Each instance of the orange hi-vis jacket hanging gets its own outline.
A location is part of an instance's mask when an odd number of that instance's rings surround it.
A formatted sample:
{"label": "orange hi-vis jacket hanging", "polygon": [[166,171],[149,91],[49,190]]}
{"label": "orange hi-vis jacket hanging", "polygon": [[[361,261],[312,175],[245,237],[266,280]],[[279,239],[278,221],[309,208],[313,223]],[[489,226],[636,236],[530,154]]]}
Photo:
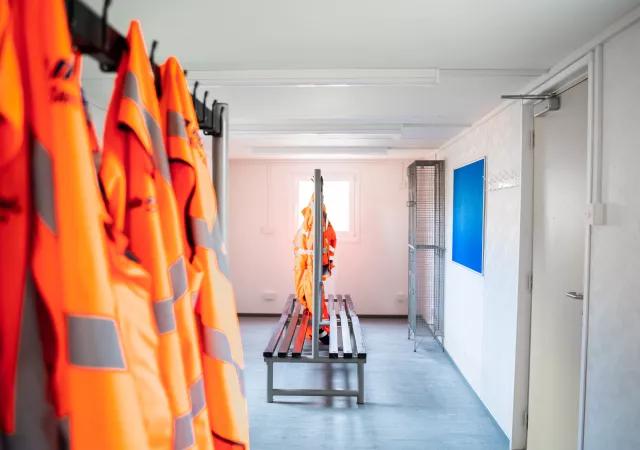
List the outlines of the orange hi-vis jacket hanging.
{"label": "orange hi-vis jacket hanging", "polygon": [[[296,297],[309,311],[313,312],[313,209],[314,196],[312,196],[308,204],[301,212],[303,220],[294,238],[294,284]],[[323,253],[322,257],[323,271],[323,280],[327,279],[331,274],[337,240],[334,228],[326,217],[326,209],[323,204]],[[328,318],[327,304],[323,301],[321,307],[321,314],[323,318]],[[329,333],[329,327],[321,327],[321,336]],[[320,296],[325,299],[324,286]],[[312,331],[309,327],[307,334],[312,336]]]}
{"label": "orange hi-vis jacket hanging", "polygon": [[[108,238],[107,243],[109,259],[112,275],[112,286],[118,302],[119,320],[122,339],[126,351],[129,369],[133,376],[150,448],[165,448],[170,444],[172,420],[168,400],[162,381],[157,355],[159,347],[158,337],[152,312],[150,295],[151,281],[149,274],[126,253],[127,238],[113,226],[113,221],[106,211],[104,204],[100,202],[101,209]],[[94,128],[89,116],[86,103],[84,101],[86,124],[94,164],[99,168],[102,154]],[[81,59],[78,54],[75,66],[75,76],[80,80],[81,70]]]}
{"label": "orange hi-vis jacket hanging", "polygon": [[121,60],[105,125],[104,150],[100,172],[100,177],[106,199],[107,208],[114,222],[114,228],[129,238],[129,250],[138,258],[151,277],[151,290],[153,309],[159,340],[158,355],[161,373],[169,402],[174,424],[160,424],[150,427],[155,432],[163,430],[172,435],[170,444],[160,435],[158,442],[153,442],[152,448],[191,449],[195,443],[188,387],[186,382],[175,305],[186,287],[186,277],[180,260],[170,261],[165,249],[159,200],[164,194],[165,184],[170,185],[171,177],[160,125],[160,115],[151,66],[148,59],[139,23],[132,21],[127,38],[128,48]]}
{"label": "orange hi-vis jacket hanging", "polygon": [[[162,94],[176,96],[170,103],[171,108],[181,108],[166,113],[184,116],[185,131],[168,131],[173,136],[169,151],[174,189],[182,217],[186,218],[183,228],[183,239],[193,274],[202,271],[202,281],[196,301],[196,313],[198,318],[203,349],[202,355],[207,403],[216,450],[249,450],[248,414],[244,389],[244,367],[242,346],[233,289],[229,279],[226,253],[219,229],[215,192],[207,169],[205,153],[200,139],[198,122],[191,97],[188,92],[183,73],[176,64],[171,71],[169,65],[163,69],[163,86],[172,88]],[[181,138],[189,143],[189,147],[177,144]],[[181,121],[169,119],[173,125],[179,125]],[[171,76],[175,77],[174,81],[167,80]]]}
{"label": "orange hi-vis jacket hanging", "polygon": [[312,234],[313,224],[313,197],[307,206],[300,212],[303,216],[303,220],[295,235],[294,242],[294,278],[295,294],[298,301],[310,311],[313,312],[313,238]]}
{"label": "orange hi-vis jacket hanging", "polygon": [[[42,301],[40,312],[47,312],[40,322],[47,322],[41,333],[50,372],[51,392],[59,419],[65,417],[69,428],[70,448],[75,449],[148,449],[145,427],[139,407],[135,385],[129,367],[131,361],[123,343],[123,334],[118,322],[119,312],[111,282],[98,187],[93,169],[79,85],[72,75],[74,60],[63,0],[17,0],[12,3],[15,20],[15,33],[24,90],[26,118],[31,134],[30,142],[34,211],[32,268],[38,295],[31,289],[29,302]],[[58,449],[59,438],[50,424],[45,423],[44,410],[34,409],[26,429],[20,430],[13,448],[10,435],[6,449]],[[33,408],[33,396],[38,396],[38,374],[32,371],[19,380],[35,387],[29,394]]]}
{"label": "orange hi-vis jacket hanging", "polygon": [[[294,267],[294,283],[296,296],[301,303],[311,311],[313,311],[313,207],[314,197],[312,196],[308,205],[300,212],[303,216],[303,220],[294,237],[294,254],[295,258]],[[334,266],[333,261],[337,239],[335,231],[331,223],[326,218],[326,209],[323,204],[323,247],[322,251],[323,281],[329,277]]]}
{"label": "orange hi-vis jacket hanging", "polygon": [[26,289],[31,214],[30,197],[29,158],[25,139],[24,102],[17,56],[14,44],[12,20],[7,0],[0,0],[0,97],[0,289],[0,447],[12,437],[25,434],[24,390],[23,373],[27,369],[24,352],[33,352],[24,344],[35,340],[26,338],[23,333],[30,327],[34,328],[33,299],[22,300],[30,292]]}
{"label": "orange hi-vis jacket hanging", "polygon": [[[213,449],[213,444],[208,410],[206,404],[200,347],[191,297],[198,293],[202,274],[194,270],[192,265],[185,258],[182,229],[183,215],[178,213],[178,207],[171,182],[162,178],[157,181],[158,205],[162,222],[165,247],[169,261],[175,261],[172,265],[172,277],[182,281],[177,286],[174,282],[174,289],[179,288],[181,292],[174,292],[177,324],[181,339],[183,360],[185,365],[185,374],[189,388],[192,405],[191,415],[193,419],[195,436],[198,449],[204,450]],[[175,83],[180,82],[174,74],[183,72],[175,58],[169,58],[161,68],[161,115],[167,151],[169,155],[176,152],[190,151],[189,144],[185,139],[186,135],[184,118],[180,113],[182,100],[177,94],[179,90]]]}

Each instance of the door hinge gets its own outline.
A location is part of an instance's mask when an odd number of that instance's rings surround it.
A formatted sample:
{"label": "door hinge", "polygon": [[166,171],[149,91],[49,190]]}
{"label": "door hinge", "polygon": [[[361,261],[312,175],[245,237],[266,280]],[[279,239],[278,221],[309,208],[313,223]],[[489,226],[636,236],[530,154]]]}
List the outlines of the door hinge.
{"label": "door hinge", "polygon": [[524,408],[526,409],[523,412],[523,424],[526,429],[528,429],[528,418],[529,420],[528,413],[528,408]]}
{"label": "door hinge", "polygon": [[532,294],[533,284],[533,275],[531,272],[528,276],[527,281],[527,288],[530,294],[531,292]]}

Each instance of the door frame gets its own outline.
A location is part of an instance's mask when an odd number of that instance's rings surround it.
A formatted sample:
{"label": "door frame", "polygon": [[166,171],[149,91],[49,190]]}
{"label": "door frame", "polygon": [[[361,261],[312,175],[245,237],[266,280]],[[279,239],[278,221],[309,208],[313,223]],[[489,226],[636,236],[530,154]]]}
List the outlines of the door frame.
{"label": "door frame", "polygon": [[[586,393],[590,288],[591,245],[592,227],[601,223],[603,219],[601,198],[602,150],[602,94],[603,46],[598,44],[584,56],[578,59],[529,92],[531,94],[548,94],[560,90],[578,78],[586,76],[588,85],[587,162],[587,178],[585,197],[585,222],[583,301],[582,336],[581,353],[577,450],[583,450]],[[524,350],[519,362],[524,372],[516,386],[516,403],[520,402],[524,408],[524,444],[526,449],[528,400],[529,390],[532,286],[533,264],[533,175],[534,119],[533,102],[525,101],[522,107],[523,135],[521,198],[521,252],[520,279],[524,281],[525,289],[519,289],[520,295],[519,303],[527,309],[518,319],[523,327],[517,334],[527,341],[518,346]]]}

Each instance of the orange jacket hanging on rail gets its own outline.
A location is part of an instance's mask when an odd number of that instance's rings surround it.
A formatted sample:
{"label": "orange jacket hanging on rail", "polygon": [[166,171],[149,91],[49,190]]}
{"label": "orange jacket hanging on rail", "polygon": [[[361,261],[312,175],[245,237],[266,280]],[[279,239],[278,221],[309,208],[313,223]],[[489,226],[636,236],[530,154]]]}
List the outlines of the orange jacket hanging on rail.
{"label": "orange jacket hanging on rail", "polygon": [[[218,223],[216,198],[210,176],[207,170],[205,153],[200,139],[198,122],[182,71],[177,69],[173,72],[176,94],[183,104],[172,103],[172,107],[181,108],[175,111],[183,116],[186,127],[184,138],[188,141],[190,148],[183,145],[172,145],[169,149],[172,176],[181,216],[187,218],[182,230],[188,258],[193,264],[193,272],[201,270],[203,275],[200,291],[195,304],[203,347],[203,364],[207,402],[216,450],[249,450],[248,416],[244,387],[244,367],[242,345],[233,289],[228,276],[227,258]],[[177,130],[173,134],[182,133]],[[164,75],[169,76],[169,70]]]}
{"label": "orange jacket hanging on rail", "polygon": [[[160,343],[159,350],[160,367],[173,418],[173,424],[169,426],[159,424],[150,428],[156,432],[164,430],[172,435],[172,449],[186,449],[194,446],[194,437],[190,406],[175,312],[175,304],[185,287],[184,267],[179,260],[170,261],[165,249],[159,202],[167,183],[170,188],[171,177],[161,129],[159,108],[151,66],[148,59],[139,23],[132,21],[127,38],[128,47],[120,64],[105,126],[104,151],[100,174],[108,208],[116,230],[124,233],[129,240],[129,248],[151,275],[153,308]],[[157,436],[159,440],[153,444],[153,448],[168,448],[162,436]]]}
{"label": "orange jacket hanging on rail", "polygon": [[[314,254],[313,218],[314,196],[313,194],[308,204],[301,212],[303,220],[294,237],[294,283],[296,299],[310,311],[313,312],[313,262]],[[323,272],[322,279],[326,280],[330,275],[333,264],[332,258],[335,250],[336,238],[334,229],[326,219],[326,209],[323,204]],[[328,318],[328,311],[326,303],[324,284],[321,293],[322,302],[321,307],[321,317],[324,319]],[[320,337],[325,338],[329,332],[329,326],[323,326],[320,330]],[[307,335],[312,336],[313,328],[307,328]]]}
{"label": "orange jacket hanging on rail", "polygon": [[295,235],[294,242],[294,277],[295,295],[299,302],[311,312],[313,312],[313,238],[312,234],[313,226],[313,196],[309,203],[301,212],[303,220]]}
{"label": "orange jacket hanging on rail", "polygon": [[[74,56],[68,31],[64,2],[60,0],[16,0],[13,4],[16,21],[16,39],[26,100],[26,117],[31,131],[32,173],[34,208],[34,245],[32,266],[37,289],[45,304],[39,311],[46,311],[44,331],[56,330],[42,337],[44,343],[54,347],[50,349],[54,398],[58,416],[68,419],[71,449],[148,449],[146,436],[119,324],[117,307],[110,277],[98,187],[92,165],[79,85],[73,76]],[[52,441],[26,447],[37,449],[57,448]],[[44,425],[39,419],[29,422],[35,431]]]}
{"label": "orange jacket hanging on rail", "polygon": [[[157,356],[159,348],[159,341],[152,313],[150,292],[151,280],[149,275],[126,251],[128,240],[122,233],[114,228],[112,219],[106,211],[104,204],[100,202],[101,211],[107,236],[107,245],[112,278],[112,284],[117,302],[118,317],[123,345],[130,370],[134,380],[142,414],[146,428],[150,448],[167,448],[171,438],[170,428],[172,424],[171,414],[167,396],[163,385]],[[87,131],[95,167],[99,169],[102,153],[93,124],[90,119],[87,103],[83,99]],[[78,55],[75,66],[75,75],[80,81],[81,69],[81,59]]]}
{"label": "orange jacket hanging on rail", "polygon": [[[26,389],[37,389],[41,395],[46,389],[41,349],[28,345],[38,343],[38,331],[32,294],[34,289],[26,286],[28,274],[30,222],[31,218],[29,165],[28,150],[25,139],[24,102],[19,66],[14,44],[12,20],[7,0],[0,0],[0,250],[0,444],[12,445],[11,441],[22,440],[32,447],[43,442],[42,430],[32,429],[27,422],[36,405],[26,403]],[[25,381],[29,371],[40,371],[40,386],[28,386]],[[40,358],[39,368],[34,366]],[[51,414],[49,421],[54,420]]]}
{"label": "orange jacket hanging on rail", "polygon": [[330,276],[334,267],[334,262],[335,250],[337,243],[337,238],[335,230],[331,222],[327,220],[325,211],[324,216],[324,241],[325,250],[323,253],[323,273],[326,277]]}
{"label": "orange jacket hanging on rail", "polygon": [[[185,257],[181,223],[184,215],[178,213],[178,208],[171,181],[160,178],[158,184],[158,205],[163,228],[164,243],[169,261],[175,261],[172,275],[183,281],[178,284],[181,292],[174,292],[177,327],[181,338],[182,354],[185,366],[185,373],[189,388],[196,441],[199,450],[213,449],[209,418],[206,403],[203,373],[196,323],[190,296],[197,294],[202,276]],[[180,82],[185,83],[182,77],[182,69],[175,58],[169,58],[161,67],[162,98],[160,103],[165,142],[168,154],[190,152],[189,144],[186,138],[185,120],[181,112]],[[187,271],[189,276],[187,283]]]}

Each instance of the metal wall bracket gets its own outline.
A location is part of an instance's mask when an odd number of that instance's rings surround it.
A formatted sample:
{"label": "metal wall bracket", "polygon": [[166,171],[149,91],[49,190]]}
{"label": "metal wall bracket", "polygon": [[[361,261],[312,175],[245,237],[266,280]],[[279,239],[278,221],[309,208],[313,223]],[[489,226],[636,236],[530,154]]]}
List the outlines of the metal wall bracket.
{"label": "metal wall bracket", "polygon": [[500,96],[502,99],[511,100],[536,101],[538,102],[534,105],[534,117],[540,116],[550,111],[556,111],[560,109],[560,98],[558,94],[554,93],[555,94],[509,94]]}

